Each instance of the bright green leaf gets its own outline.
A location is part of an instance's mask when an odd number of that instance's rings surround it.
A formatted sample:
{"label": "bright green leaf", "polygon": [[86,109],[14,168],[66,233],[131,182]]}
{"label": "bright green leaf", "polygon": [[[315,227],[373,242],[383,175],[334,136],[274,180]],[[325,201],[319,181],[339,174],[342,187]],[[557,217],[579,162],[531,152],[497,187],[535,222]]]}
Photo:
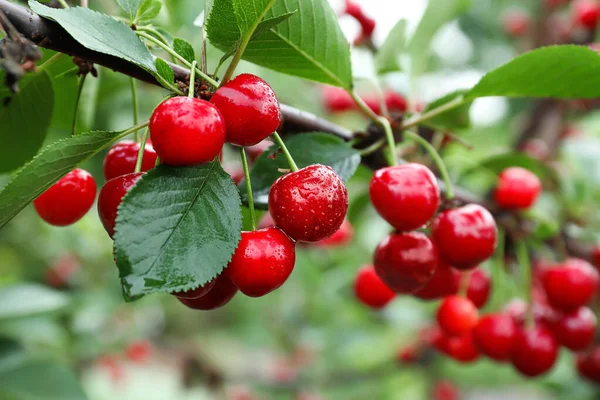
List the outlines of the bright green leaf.
{"label": "bright green leaf", "polygon": [[66,307],[69,303],[69,299],[66,294],[57,291],[44,286],[32,284],[20,284],[20,285],[0,287],[0,320],[29,317],[31,316],[56,312]]}
{"label": "bright green leaf", "polygon": [[137,12],[135,19],[135,23],[146,23],[151,21],[159,15],[162,7],[162,0],[143,0],[143,1]]}
{"label": "bright green leaf", "polygon": [[39,150],[43,144],[51,122],[54,108],[54,96],[52,82],[47,72],[42,72],[28,76],[20,82],[20,92],[15,95],[9,95],[8,99],[0,95],[0,100],[5,101],[5,104],[0,103],[0,144],[0,172],[8,172],[17,168],[33,157]]}
{"label": "bright green leaf", "polygon": [[195,52],[192,45],[188,42],[183,39],[175,37],[173,41],[173,48],[175,52],[183,57],[187,62],[192,63],[196,59]]}
{"label": "bright green leaf", "polygon": [[130,300],[141,295],[159,292],[171,292],[192,289],[204,284],[219,274],[229,262],[239,240],[242,225],[240,199],[237,189],[229,176],[218,161],[198,167],[171,167],[162,165],[148,172],[125,197],[119,208],[115,238],[115,253],[126,299]]}
{"label": "bright green leaf", "polygon": [[64,139],[47,146],[31,161],[14,174],[11,180],[0,192],[0,228],[7,224],[12,218],[59,179],[79,164],[93,156],[117,138],[123,132],[91,132]]}
{"label": "bright green leaf", "polygon": [[[472,102],[463,102],[460,106],[453,108],[430,119],[425,124],[439,130],[447,130],[451,131],[457,129],[465,129],[470,127],[470,117],[469,113]],[[442,106],[464,95],[466,91],[460,90],[446,95],[430,103],[424,111],[427,112]]]}
{"label": "bright green leaf", "polygon": [[172,69],[165,60],[164,60],[160,58],[156,58],[155,63],[156,61],[156,67],[158,75],[162,77],[164,79],[169,83],[174,83],[175,79],[174,71]]}
{"label": "bright green leaf", "polygon": [[375,64],[377,73],[380,75],[392,72],[400,71],[401,69],[398,59],[399,56],[405,48],[406,34],[406,20],[400,20],[393,28],[386,39],[377,52],[375,58]]}

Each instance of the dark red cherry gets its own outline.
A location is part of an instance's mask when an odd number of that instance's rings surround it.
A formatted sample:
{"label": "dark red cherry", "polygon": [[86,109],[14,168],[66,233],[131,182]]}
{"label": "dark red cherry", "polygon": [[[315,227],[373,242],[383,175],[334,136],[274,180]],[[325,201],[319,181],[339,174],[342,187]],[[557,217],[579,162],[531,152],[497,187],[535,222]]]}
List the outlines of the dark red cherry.
{"label": "dark red cherry", "polygon": [[98,211],[99,217],[105,229],[111,238],[113,238],[117,215],[117,209],[126,193],[134,187],[143,174],[141,173],[133,173],[114,178],[106,183],[101,190],[98,199]]}
{"label": "dark red cherry", "polygon": [[445,352],[448,356],[461,363],[471,363],[478,359],[480,354],[474,342],[472,331],[459,336],[445,337],[446,344],[444,346],[446,350]]}
{"label": "dark red cherry", "polygon": [[388,287],[385,284],[376,273],[374,267],[371,265],[365,265],[359,270],[354,283],[354,291],[357,298],[364,304],[375,309],[381,309],[394,299],[395,293]]}
{"label": "dark red cherry", "polygon": [[592,257],[594,265],[597,268],[595,269],[600,269],[600,246],[597,245],[593,247],[592,252]]}
{"label": "dark red cherry", "polygon": [[550,267],[544,272],[542,282],[550,305],[559,310],[568,312],[573,311],[589,303],[598,288],[600,278],[597,270],[587,262],[581,259],[571,258],[565,261],[561,264]]}
{"label": "dark red cherry", "polygon": [[188,307],[195,310],[213,310],[224,306],[234,297],[238,290],[238,289],[225,275],[220,275],[215,279],[215,283],[213,287],[208,293],[201,297],[194,299],[190,299],[178,298],[179,301]]}
{"label": "dark red cherry", "polygon": [[269,211],[276,225],[280,228],[289,236],[295,240],[303,242],[315,242],[329,238],[339,229],[344,220],[348,206],[348,195],[347,190],[343,182],[333,169],[327,166],[316,164],[282,176],[272,186],[269,195]]}
{"label": "dark red cherry", "polygon": [[462,207],[448,210],[441,213],[435,218],[432,224],[432,237],[438,249],[441,258],[456,268],[464,270],[472,269],[492,256],[496,247],[496,224],[491,214],[484,208],[478,205],[471,204]]}
{"label": "dark red cherry", "polygon": [[600,347],[597,346],[587,351],[582,353],[577,354],[576,366],[580,375],[585,378],[592,382],[600,383]]}
{"label": "dark red cherry", "polygon": [[479,321],[473,332],[475,343],[481,353],[497,361],[505,361],[510,359],[514,342],[518,331],[518,327],[510,315],[501,314],[492,314],[483,316]]}
{"label": "dark red cherry", "polygon": [[542,186],[538,177],[534,174],[526,169],[518,167],[511,167],[506,169],[499,175],[499,179],[495,191],[495,200],[497,204],[504,208],[511,209],[525,209],[530,207],[534,204],[542,190]]}
{"label": "dark red cherry", "polygon": [[214,160],[220,153],[225,140],[225,122],[219,110],[212,104],[200,99],[184,97],[180,96],[168,99],[159,105],[154,111],[151,117],[149,126],[151,139],[155,150],[162,162],[169,165],[178,166],[186,166],[203,164]]}
{"label": "dark red cherry", "polygon": [[550,327],[555,337],[559,344],[571,350],[578,351],[584,350],[594,342],[597,326],[597,320],[595,314],[587,307],[581,307],[575,311],[567,313],[557,312],[554,316]]}
{"label": "dark red cherry", "polygon": [[216,279],[213,279],[207,283],[195,289],[184,291],[175,292],[171,293],[173,295],[181,299],[196,299],[202,297],[208,293],[215,285]]}
{"label": "dark red cherry", "polygon": [[333,247],[342,246],[349,243],[352,239],[354,235],[354,230],[350,222],[346,218],[342,224],[340,228],[330,237],[324,240],[315,243],[315,245],[322,247],[328,248]]}
{"label": "dark red cherry", "polygon": [[511,359],[513,366],[522,374],[529,377],[535,377],[546,373],[553,367],[556,361],[558,353],[558,344],[556,340],[549,329],[540,324],[536,324],[536,326],[530,329],[519,329],[514,341]]}
{"label": "dark red cherry", "polygon": [[447,263],[442,260],[439,260],[439,264],[432,278],[423,288],[413,293],[414,296],[424,300],[433,300],[456,294],[459,288],[460,274],[458,271],[450,267]]}
{"label": "dark red cherry", "polygon": [[93,204],[96,196],[96,184],[91,174],[84,170],[76,168],[68,173],[44,192],[33,202],[35,209],[40,217],[49,224],[56,226],[65,226],[70,225],[78,221],[89,211]]}
{"label": "dark red cherry", "polygon": [[[126,140],[117,143],[111,147],[104,160],[103,165],[104,176],[107,181],[119,176],[125,175],[134,172],[137,161],[140,148],[140,143],[130,140]],[[142,167],[141,172],[146,172],[155,167],[157,156],[152,145],[147,143],[144,148]]]}
{"label": "dark red cherry", "polygon": [[491,289],[491,281],[488,273],[484,270],[478,268],[472,271],[468,287],[467,294],[467,298],[471,300],[478,309],[483,307],[488,301]]}
{"label": "dark red cherry", "polygon": [[427,223],[434,215],[438,208],[440,199],[437,180],[431,171],[423,165],[411,163],[381,169],[375,172],[371,180],[369,191],[371,202],[381,216],[399,231],[407,231],[416,229]]}
{"label": "dark red cherry", "polygon": [[281,112],[279,102],[275,93],[269,84],[262,79],[252,74],[241,74],[218,89],[213,95],[210,102],[216,106],[224,117],[226,126],[226,142],[240,146],[250,146],[255,145],[263,140],[277,130],[281,122]]}
{"label": "dark red cherry", "polygon": [[575,0],[572,5],[574,14],[575,22],[584,27],[591,30],[596,28],[600,19],[600,4],[595,0]]}
{"label": "dark red cherry", "polygon": [[231,261],[226,269],[225,273],[241,292],[250,297],[261,297],[282,286],[292,272],[295,264],[295,244],[278,228],[272,227],[254,231],[242,232],[241,239]]}
{"label": "dark red cherry", "polygon": [[418,232],[392,234],[384,239],[375,250],[374,261],[375,271],[389,288],[398,293],[410,294],[425,287],[436,271],[438,264],[438,256],[435,246],[425,234]]}
{"label": "dark red cherry", "polygon": [[445,298],[442,302],[437,312],[437,321],[441,329],[449,336],[459,336],[468,333],[477,325],[478,319],[478,312],[476,307],[469,299],[453,295]]}

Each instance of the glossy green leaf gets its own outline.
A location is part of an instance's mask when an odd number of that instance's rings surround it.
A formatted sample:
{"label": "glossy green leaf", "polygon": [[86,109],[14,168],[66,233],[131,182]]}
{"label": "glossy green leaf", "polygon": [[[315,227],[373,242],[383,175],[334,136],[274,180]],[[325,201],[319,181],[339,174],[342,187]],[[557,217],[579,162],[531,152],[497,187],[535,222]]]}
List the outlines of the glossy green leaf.
{"label": "glossy green leaf", "polygon": [[[331,166],[340,176],[345,181],[351,178],[360,163],[361,158],[359,152],[341,139],[334,136],[322,133],[307,133],[286,137],[284,141],[299,168],[314,164],[321,164]],[[270,149],[261,155],[256,161],[251,171],[251,179],[255,206],[266,209],[270,187],[283,173],[279,171],[289,169],[289,164],[277,145],[273,145]],[[245,182],[239,185],[243,200],[247,200]],[[275,158],[271,157],[275,152]]]}
{"label": "glossy green leaf", "polygon": [[76,40],[86,48],[123,59],[139,66],[152,73],[156,73],[154,61],[152,56],[148,49],[131,29],[123,23],[107,15],[86,8],[76,7],[65,9],[50,8],[35,1],[30,0],[29,4],[33,11],[43,17],[54,20],[60,25]]}
{"label": "glossy green leaf", "polygon": [[170,83],[174,83],[175,79],[174,71],[172,69],[165,60],[164,60],[160,58],[156,58],[155,63],[156,61],[156,67],[158,75],[162,77],[166,82]]}
{"label": "glossy green leaf", "polygon": [[[278,17],[297,10],[288,20],[273,27],[249,44],[243,56],[245,60],[280,72],[324,83],[347,88],[352,88],[352,77],[349,45],[340,28],[334,11],[326,0],[276,0],[271,9],[266,13],[265,20]],[[241,28],[235,14],[233,0],[216,0],[206,26],[209,39],[213,45],[225,52],[230,51],[242,37],[242,29],[247,26],[247,21],[252,21],[260,12],[250,11],[251,6],[264,4],[265,0],[248,0],[244,5],[243,9],[251,14],[242,18]]]}
{"label": "glossy green leaf", "polygon": [[143,1],[137,12],[135,19],[135,23],[146,23],[151,21],[159,15],[162,7],[162,0],[143,0]]}
{"label": "glossy green leaf", "polygon": [[[470,117],[469,113],[472,104],[472,100],[467,102],[463,102],[460,106],[453,108],[430,119],[426,123],[427,125],[439,130],[447,130],[452,131],[456,129],[465,129],[470,127]],[[448,94],[430,103],[424,111],[427,112],[444,105],[464,95],[466,91],[460,90]]]}
{"label": "glossy green leaf", "polygon": [[13,217],[53,184],[79,164],[93,156],[120,136],[123,132],[106,132],[102,131],[83,134],[58,141],[46,147],[32,160],[15,173],[10,181],[0,192],[0,228],[7,224]]}
{"label": "glossy green leaf", "polygon": [[185,40],[180,38],[175,37],[173,41],[173,48],[175,52],[183,57],[187,62],[192,63],[196,59],[195,52],[191,44]]}
{"label": "glossy green leaf", "polygon": [[375,64],[377,73],[380,75],[392,72],[396,72],[401,70],[400,64],[398,58],[404,49],[406,40],[406,20],[400,20],[392,29],[388,35],[388,36],[377,52],[375,58]]}
{"label": "glossy green leaf", "polygon": [[7,90],[0,90],[0,133],[0,173],[14,170],[22,165],[36,154],[43,144],[51,122],[54,108],[54,95],[52,82],[47,72],[42,72],[30,75],[20,82],[20,92],[12,96]]}
{"label": "glossy green leaf", "polygon": [[0,321],[8,319],[21,318],[56,312],[65,308],[69,303],[69,299],[67,295],[44,286],[32,284],[22,284],[18,285],[0,287]]}
{"label": "glossy green leaf", "polygon": [[126,299],[130,300],[142,295],[158,292],[169,292],[193,289],[204,284],[219,274],[229,262],[240,238],[242,222],[240,198],[234,183],[217,161],[206,165],[195,167],[171,167],[162,165],[148,172],[125,197],[119,209],[115,238],[115,253]]}

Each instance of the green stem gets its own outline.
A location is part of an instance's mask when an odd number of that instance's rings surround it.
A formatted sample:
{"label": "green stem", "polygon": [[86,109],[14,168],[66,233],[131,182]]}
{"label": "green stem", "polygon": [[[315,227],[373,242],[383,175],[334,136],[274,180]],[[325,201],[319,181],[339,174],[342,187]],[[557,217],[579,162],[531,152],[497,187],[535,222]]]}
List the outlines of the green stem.
{"label": "green stem", "polygon": [[404,121],[401,128],[404,130],[410,128],[414,127],[426,121],[446,112],[465,104],[465,98],[462,96],[460,96],[449,102],[427,112],[421,114],[417,114],[410,118]]}
{"label": "green stem", "polygon": [[188,90],[188,97],[190,98],[194,98],[195,96],[195,79],[196,73],[195,73],[197,62],[194,60],[190,69],[190,80]]}
{"label": "green stem", "polygon": [[361,157],[364,157],[372,154],[379,150],[385,143],[385,139],[381,139],[365,148],[360,150],[359,153]]}
{"label": "green stem", "polygon": [[85,81],[87,75],[82,75],[79,80],[78,90],[75,101],[75,108],[72,125],[71,135],[74,136],[76,131],[76,126],[78,114],[80,100],[83,88]]}
{"label": "green stem", "polygon": [[251,181],[250,174],[247,157],[244,147],[240,147],[240,154],[242,161],[243,166],[247,192],[248,200],[248,206],[250,211],[251,223],[252,231],[256,230],[256,217],[253,196]]}
{"label": "green stem", "polygon": [[451,200],[454,196],[454,192],[452,182],[450,178],[449,174],[444,162],[439,154],[431,144],[426,140],[417,134],[409,131],[405,131],[404,134],[407,137],[415,141],[425,148],[429,153],[437,166],[444,181],[446,188],[446,197]]}
{"label": "green stem", "polygon": [[261,14],[256,18],[254,23],[246,33],[242,40],[233,57],[229,65],[221,82],[221,86],[226,83],[230,80],[234,73],[255,31],[258,26],[275,2],[275,0],[270,0],[268,4],[264,8]]}
{"label": "green stem", "polygon": [[79,70],[79,67],[75,67],[68,70],[58,74],[54,76],[54,79],[57,79],[65,77],[69,75],[76,75]]}
{"label": "green stem", "polygon": [[145,147],[148,137],[149,133],[149,129],[147,129],[142,137],[142,139],[140,145],[140,149],[139,149],[136,163],[134,172],[137,173],[141,172],[143,163],[143,159],[144,155]]}
{"label": "green stem", "polygon": [[[192,64],[173,50],[170,47],[154,37],[144,32],[136,31],[137,35],[146,39],[152,42],[160,47],[168,53],[173,56],[184,65],[189,68],[192,68]],[[212,85],[218,87],[219,83],[215,80],[196,67],[196,73]]]}
{"label": "green stem", "polygon": [[65,0],[58,0],[58,2],[63,8],[68,9],[69,7],[69,6],[66,2]]}
{"label": "green stem", "polygon": [[[169,42],[164,35],[159,32],[159,31],[150,26],[137,26],[136,31],[140,31],[148,33],[154,36],[163,43],[168,46]],[[177,58],[176,58],[172,55],[170,55],[173,62],[177,62]]]}
{"label": "green stem", "polygon": [[[133,118],[134,125],[137,125],[139,122],[139,113],[137,89],[136,82],[134,78],[130,78],[130,84],[132,96],[132,100]],[[135,137],[135,141],[138,142],[139,138],[136,131]]]}
{"label": "green stem", "polygon": [[525,291],[525,295],[528,306],[525,322],[525,326],[528,330],[535,326],[535,321],[533,309],[534,309],[532,294],[532,271],[528,251],[526,242],[523,240],[516,240],[516,254],[518,262],[522,270],[523,279]]}
{"label": "green stem", "polygon": [[361,111],[367,116],[374,122],[379,124],[379,122],[380,116],[375,113],[354,90],[347,90],[347,91]]}
{"label": "green stem", "polygon": [[279,145],[287,160],[291,170],[294,172],[298,171],[298,167],[295,162],[293,158],[289,152],[283,141],[277,132],[273,132],[273,136],[277,143]]}
{"label": "green stem", "polygon": [[38,72],[42,72],[45,70],[61,58],[64,54],[65,53],[57,53],[44,62],[44,63],[37,68]]}

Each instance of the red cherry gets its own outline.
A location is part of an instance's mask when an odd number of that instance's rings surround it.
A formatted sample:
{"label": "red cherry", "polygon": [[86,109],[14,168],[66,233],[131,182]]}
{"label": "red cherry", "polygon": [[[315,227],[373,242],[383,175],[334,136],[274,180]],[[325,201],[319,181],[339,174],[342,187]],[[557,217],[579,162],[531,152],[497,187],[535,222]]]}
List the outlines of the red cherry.
{"label": "red cherry", "polygon": [[478,312],[476,307],[469,299],[453,295],[445,298],[442,302],[437,312],[437,321],[441,329],[447,334],[451,336],[457,336],[465,334],[469,332],[477,325],[478,319]]}
{"label": "red cherry", "polygon": [[440,199],[437,181],[432,172],[425,166],[418,164],[411,163],[402,165],[384,168],[376,171],[371,180],[369,191],[371,201],[378,212],[384,219],[398,230],[407,231],[419,228],[428,222],[434,215],[438,208]]}
{"label": "red cherry", "polygon": [[595,347],[587,352],[578,354],[576,364],[578,371],[581,376],[591,381],[596,383],[600,383],[600,347]]}
{"label": "red cherry", "polygon": [[375,309],[380,309],[386,306],[395,297],[395,293],[388,287],[385,284],[376,273],[374,267],[371,265],[365,265],[359,270],[354,283],[354,291],[357,298],[364,304]]}
{"label": "red cherry", "polygon": [[512,349],[518,330],[518,328],[511,316],[506,314],[491,314],[482,317],[478,323],[474,330],[474,340],[480,352],[497,361],[505,361],[510,359]]}
{"label": "red cherry", "polygon": [[438,265],[438,256],[435,246],[425,234],[418,232],[392,234],[384,239],[375,250],[374,261],[375,270],[379,276],[389,288],[398,293],[410,294],[424,287],[433,276]]}
{"label": "red cherry", "polygon": [[462,207],[448,210],[441,213],[434,220],[432,226],[432,237],[438,248],[439,256],[456,268],[464,270],[471,269],[492,256],[496,247],[496,224],[491,214],[484,208],[478,205],[471,204]]}
{"label": "red cherry", "polygon": [[329,113],[337,113],[349,111],[355,109],[356,105],[354,101],[350,95],[346,90],[336,87],[328,86],[323,87],[323,98],[324,104]]}
{"label": "red cherry", "polygon": [[561,265],[550,267],[546,270],[543,276],[543,286],[548,298],[549,303],[555,308],[562,311],[573,311],[589,303],[598,287],[600,278],[598,272],[588,263],[582,259],[572,258],[567,260]]}
{"label": "red cherry", "polygon": [[396,360],[401,363],[408,364],[412,364],[416,362],[419,358],[420,349],[414,345],[409,345],[399,350],[396,356]]}
{"label": "red cherry", "polygon": [[257,144],[246,148],[246,151],[250,160],[250,161],[254,162],[258,157],[270,148],[273,144],[270,140],[263,140]]}
{"label": "red cherry", "polygon": [[528,32],[530,25],[530,17],[525,11],[521,10],[512,10],[503,17],[503,21],[504,31],[509,35],[515,37],[519,37],[524,35]]}
{"label": "red cherry", "polygon": [[279,102],[275,93],[269,84],[262,79],[252,74],[241,74],[218,89],[213,95],[210,102],[216,106],[224,117],[226,126],[226,142],[240,146],[249,146],[256,145],[277,130],[281,122],[281,112]]}
{"label": "red cherry", "polygon": [[593,247],[592,252],[592,257],[594,264],[594,266],[598,269],[600,269],[600,246],[597,246],[597,245]]}
{"label": "red cherry", "polygon": [[282,286],[292,272],[295,262],[295,245],[280,229],[272,227],[250,232],[242,232],[241,239],[235,252],[225,272],[231,281],[246,295],[252,297],[261,297]]}
{"label": "red cherry", "polygon": [[[519,326],[523,326],[528,308],[528,304],[520,299],[515,299],[506,305],[503,310],[504,313],[512,317],[515,323]],[[538,303],[534,303],[533,309],[534,319],[536,323],[548,323],[552,317],[553,311],[546,305]]]}
{"label": "red cherry", "polygon": [[64,288],[68,286],[73,277],[81,267],[79,259],[75,255],[69,254],[64,254],[52,263],[50,267],[46,272],[45,281],[49,285],[56,288]]}
{"label": "red cherry", "polygon": [[529,377],[533,377],[541,375],[549,371],[553,366],[557,358],[558,352],[558,344],[550,331],[541,324],[537,324],[534,328],[521,330],[518,331],[515,338],[511,359],[513,366],[522,374]]}
{"label": "red cherry", "polygon": [[384,94],[385,103],[389,111],[396,111],[403,112],[407,111],[407,102],[405,98],[401,95],[392,91],[389,91]]}
{"label": "red cherry", "polygon": [[127,347],[125,351],[127,358],[131,361],[135,363],[142,364],[148,362],[152,355],[153,347],[149,341],[145,340],[141,340],[130,343]]}
{"label": "red cherry", "polygon": [[595,29],[597,25],[600,18],[600,4],[595,0],[580,0],[573,2],[574,12],[574,18],[577,23],[582,26],[590,30]]}
{"label": "red cherry", "polygon": [[569,313],[558,313],[556,314],[550,327],[558,343],[571,350],[576,351],[585,350],[588,346],[592,344],[595,338],[597,326],[597,319],[593,312],[588,307],[582,307],[577,310]]}
{"label": "red cherry", "polygon": [[[125,175],[134,172],[137,161],[140,148],[140,144],[130,140],[126,140],[117,143],[111,147],[104,160],[103,165],[104,176],[107,181],[119,176]],[[144,151],[141,172],[146,172],[155,167],[157,156],[152,145],[147,143],[144,148]]]}
{"label": "red cherry", "polygon": [[178,298],[179,301],[188,307],[195,310],[213,310],[224,306],[234,297],[238,290],[238,288],[231,282],[229,278],[222,274],[215,279],[215,283],[212,289],[205,295],[199,298],[193,299],[188,299]]}
{"label": "red cherry", "polygon": [[185,291],[173,292],[171,294],[181,299],[196,299],[205,296],[214,286],[216,282],[216,278],[201,286],[198,287],[198,288]]}
{"label": "red cherry", "polygon": [[485,270],[479,269],[475,269],[471,274],[467,292],[467,298],[470,299],[477,308],[482,308],[487,302],[489,298],[491,287],[491,281],[489,275]]}
{"label": "red cherry", "polygon": [[504,208],[511,209],[525,209],[531,207],[537,199],[542,189],[541,183],[538,177],[531,172],[523,168],[517,167],[511,167],[502,171],[499,177],[498,185],[495,190],[495,200],[497,204]]}
{"label": "red cherry", "polygon": [[459,289],[460,273],[452,268],[442,260],[439,260],[439,264],[432,278],[424,287],[413,294],[414,296],[424,300],[433,300],[456,294]]}
{"label": "red cherry", "polygon": [[101,190],[98,199],[98,211],[99,217],[105,229],[111,238],[113,238],[117,215],[117,209],[126,193],[133,188],[142,175],[142,173],[132,173],[114,178],[106,183]]}
{"label": "red cherry", "polygon": [[168,99],[159,105],[154,111],[151,117],[149,126],[151,138],[155,149],[162,162],[169,165],[180,166],[197,165],[209,162],[216,158],[221,151],[225,140],[225,122],[219,110],[212,104],[200,99],[184,97],[180,96]]}
{"label": "red cherry", "polygon": [[346,6],[345,13],[351,16],[358,21],[362,29],[361,38],[367,38],[371,37],[374,31],[376,26],[376,22],[372,19],[364,14],[364,12],[360,6],[352,1],[346,0]]}
{"label": "red cherry", "polygon": [[458,388],[450,381],[444,380],[437,382],[434,386],[432,394],[432,400],[459,400],[460,394]]}
{"label": "red cherry", "polygon": [[[375,96],[366,96],[362,99],[368,107],[377,115],[381,115],[381,106],[380,102],[379,97]],[[364,38],[360,39],[364,41]]]}
{"label": "red cherry", "polygon": [[305,242],[315,242],[329,238],[339,229],[344,220],[348,206],[348,196],[346,187],[341,179],[331,167],[316,164],[282,176],[275,182],[271,188],[268,201],[270,214],[278,227],[295,240]]}
{"label": "red cherry", "polygon": [[65,226],[70,225],[80,220],[90,209],[94,202],[96,194],[96,184],[91,174],[84,170],[78,168],[69,172],[38,197],[33,203],[36,210],[39,216],[48,223],[55,226]]}
{"label": "red cherry", "polygon": [[447,355],[457,361],[463,363],[471,363],[479,358],[479,352],[474,342],[472,332],[469,332],[460,336],[448,337],[445,338],[446,342],[445,347]]}
{"label": "red cherry", "polygon": [[346,218],[342,224],[340,228],[329,238],[315,243],[315,245],[328,248],[333,247],[345,245],[351,241],[354,235],[354,230],[350,222]]}

